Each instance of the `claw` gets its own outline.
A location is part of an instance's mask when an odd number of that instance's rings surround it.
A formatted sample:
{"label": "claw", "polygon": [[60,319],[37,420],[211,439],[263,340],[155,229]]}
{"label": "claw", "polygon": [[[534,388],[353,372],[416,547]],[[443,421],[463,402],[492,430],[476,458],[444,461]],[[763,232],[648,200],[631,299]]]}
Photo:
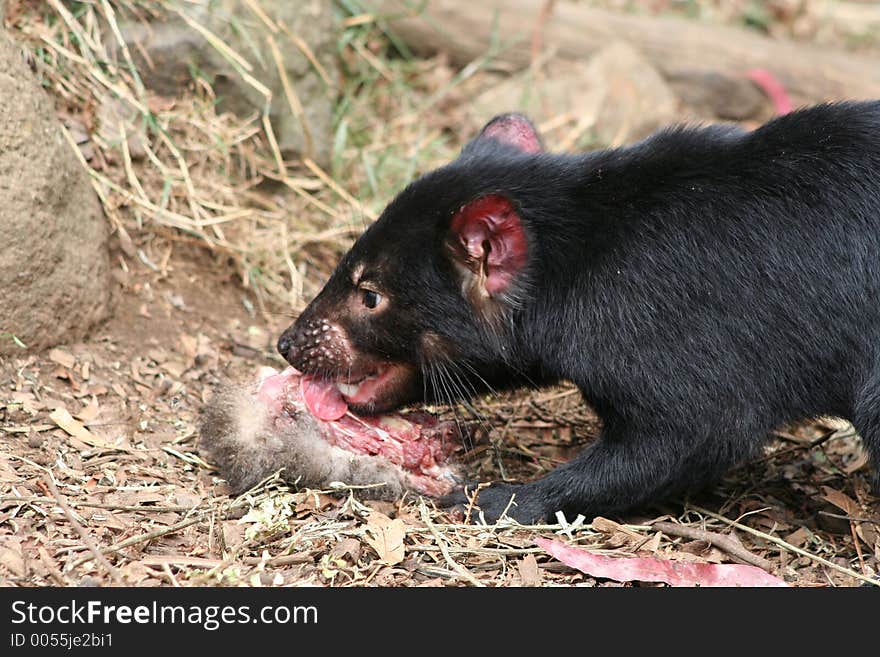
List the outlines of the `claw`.
{"label": "claw", "polygon": [[503,482],[497,482],[489,485],[466,486],[442,498],[439,503],[443,508],[448,508],[453,515],[462,517],[465,522],[474,522],[479,518],[489,524],[493,524],[505,515],[519,522],[532,522],[546,514],[540,509],[533,509],[531,505],[518,500],[515,496],[520,495],[522,485]]}

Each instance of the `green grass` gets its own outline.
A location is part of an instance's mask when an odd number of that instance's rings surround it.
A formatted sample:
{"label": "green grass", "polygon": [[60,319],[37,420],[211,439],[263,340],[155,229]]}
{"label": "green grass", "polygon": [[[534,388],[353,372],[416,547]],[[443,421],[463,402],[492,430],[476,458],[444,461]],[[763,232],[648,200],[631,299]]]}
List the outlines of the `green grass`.
{"label": "green grass", "polygon": [[11,333],[0,333],[0,339],[6,340],[10,340],[17,346],[22,349],[27,349],[27,345],[15,335]]}

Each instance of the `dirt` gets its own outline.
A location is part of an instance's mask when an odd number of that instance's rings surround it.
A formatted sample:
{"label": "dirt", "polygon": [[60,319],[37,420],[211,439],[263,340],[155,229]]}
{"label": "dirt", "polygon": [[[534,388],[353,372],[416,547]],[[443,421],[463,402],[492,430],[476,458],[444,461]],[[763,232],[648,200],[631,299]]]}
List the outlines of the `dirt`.
{"label": "dirt", "polygon": [[[741,530],[733,532],[745,547],[772,562],[777,574],[801,586],[858,585],[861,581],[793,551],[799,548],[855,573],[876,573],[880,554],[880,504],[867,493],[867,470],[858,443],[846,426],[825,442],[809,445],[835,428],[827,423],[790,428],[763,459],[732,472],[716,489],[686,502],[671,501],[620,524],[601,519],[588,526],[569,517],[562,526],[486,528],[459,524],[427,501],[409,496],[398,503],[357,501],[357,495],[290,489],[274,479],[238,499],[196,451],[198,414],[216,382],[249,379],[260,365],[280,365],[273,348],[275,337],[291,318],[284,313],[256,314],[248,291],[240,286],[227,263],[198,247],[155,239],[142,247],[153,267],[115,253],[115,313],[88,341],[4,360],[0,373],[0,584],[27,586],[125,583],[138,586],[227,584],[284,585],[527,585],[611,585],[563,566],[534,545],[535,536],[565,534],[605,554],[645,555],[712,563],[731,561],[728,555],[704,542],[675,538],[650,529],[651,520],[672,517],[692,526],[727,533],[730,527],[702,511],[706,509],[783,540],[786,548]],[[534,477],[569,458],[598,432],[598,423],[570,387],[494,397],[478,403],[485,429],[465,458],[467,471],[481,479]],[[101,565],[87,547],[82,533],[107,552],[110,568]],[[401,544],[396,552],[386,550],[396,532]],[[438,549],[442,540],[456,567]]]}

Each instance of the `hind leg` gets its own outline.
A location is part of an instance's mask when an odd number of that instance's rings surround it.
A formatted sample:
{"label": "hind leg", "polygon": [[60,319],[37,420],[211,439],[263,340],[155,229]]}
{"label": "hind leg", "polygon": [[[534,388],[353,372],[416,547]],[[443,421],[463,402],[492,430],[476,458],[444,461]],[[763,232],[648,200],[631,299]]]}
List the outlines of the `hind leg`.
{"label": "hind leg", "polygon": [[867,384],[860,390],[855,400],[852,423],[862,438],[863,446],[867,453],[873,470],[871,481],[873,489],[875,495],[880,496],[880,375],[871,378]]}

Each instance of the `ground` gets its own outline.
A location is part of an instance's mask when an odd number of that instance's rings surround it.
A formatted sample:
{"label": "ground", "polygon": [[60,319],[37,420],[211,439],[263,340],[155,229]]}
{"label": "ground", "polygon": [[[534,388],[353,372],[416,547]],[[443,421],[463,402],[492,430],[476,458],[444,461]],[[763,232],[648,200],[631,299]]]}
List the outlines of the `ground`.
{"label": "ground", "polygon": [[[6,20],[37,53],[35,68],[57,100],[59,115],[77,143],[99,190],[113,235],[113,314],[87,342],[0,359],[0,584],[15,586],[127,585],[138,586],[248,585],[391,586],[654,586],[592,577],[559,562],[535,543],[538,537],[558,538],[599,555],[652,557],[699,564],[753,562],[795,586],[858,586],[874,580],[880,568],[880,501],[869,493],[870,470],[851,425],[831,418],[780,429],[763,456],[734,470],[719,485],[688,498],[669,500],[625,518],[559,518],[556,524],[537,526],[462,524],[427,499],[409,497],[397,503],[359,501],[352,492],[292,490],[273,478],[238,498],[197,451],[199,413],[217,383],[250,380],[260,365],[282,365],[273,348],[278,335],[317,288],[346,244],[408,178],[448,158],[477,127],[462,107],[497,78],[475,66],[466,78],[439,58],[415,62],[400,57],[368,19],[351,16],[339,44],[346,73],[330,174],[296,161],[280,167],[253,123],[214,113],[210,88],[196,84],[176,99],[148,96],[150,126],[134,136],[150,144],[152,157],[136,156],[137,139],[103,143],[94,128],[104,106],[139,94],[124,70],[88,69],[99,58],[83,49],[100,38],[95,29],[109,4],[76,3],[78,25],[60,20],[46,2],[12,2]],[[469,474],[481,480],[534,478],[570,457],[599,433],[599,423],[571,386],[480,399],[477,437],[461,457]],[[474,422],[465,411],[437,408],[436,412]],[[71,37],[70,26],[91,31],[91,40]],[[224,221],[205,229],[199,220],[221,216]],[[557,122],[559,131],[551,146],[573,126]],[[151,3],[127,3],[150,12]]]}

